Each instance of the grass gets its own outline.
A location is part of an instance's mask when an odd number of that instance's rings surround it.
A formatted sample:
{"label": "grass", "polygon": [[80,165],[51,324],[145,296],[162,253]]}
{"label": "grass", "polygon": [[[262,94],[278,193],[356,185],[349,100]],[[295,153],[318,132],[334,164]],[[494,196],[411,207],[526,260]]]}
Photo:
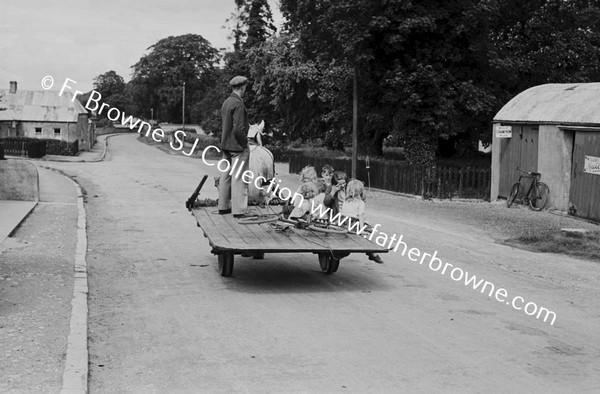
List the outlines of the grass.
{"label": "grass", "polygon": [[[434,216],[444,221],[472,226],[482,230],[498,242],[514,247],[537,252],[557,253],[591,261],[600,262],[600,224],[579,219],[575,217],[544,211],[536,212],[520,204],[515,204],[511,208],[507,208],[504,202],[496,202],[492,203],[442,200],[430,201],[407,199],[402,201],[402,209],[413,215]],[[560,230],[564,228],[579,228],[587,230],[586,234],[567,234]],[[395,204],[395,196],[382,194],[379,198],[381,202],[387,201]]]}
{"label": "grass", "polygon": [[600,231],[589,231],[584,234],[572,233],[566,233],[556,229],[554,230],[531,231],[530,233],[506,240],[507,243],[515,244],[529,250],[548,253],[558,253],[600,262]]}

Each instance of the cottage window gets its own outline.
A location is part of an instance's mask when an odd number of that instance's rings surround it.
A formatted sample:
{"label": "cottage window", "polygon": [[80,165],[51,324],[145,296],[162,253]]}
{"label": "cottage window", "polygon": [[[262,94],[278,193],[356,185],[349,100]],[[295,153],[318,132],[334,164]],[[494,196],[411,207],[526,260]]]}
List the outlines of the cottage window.
{"label": "cottage window", "polygon": [[54,135],[60,135],[61,133],[61,129],[59,128],[54,128]]}
{"label": "cottage window", "polygon": [[42,134],[42,128],[40,127],[36,127],[35,129],[35,133],[38,134]]}

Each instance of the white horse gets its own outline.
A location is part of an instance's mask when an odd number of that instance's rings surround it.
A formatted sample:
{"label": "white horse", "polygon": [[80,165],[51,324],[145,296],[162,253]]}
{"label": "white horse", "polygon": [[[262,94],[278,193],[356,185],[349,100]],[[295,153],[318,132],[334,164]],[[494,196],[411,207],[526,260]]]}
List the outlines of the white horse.
{"label": "white horse", "polygon": [[257,188],[253,181],[250,183],[248,189],[248,201],[249,205],[256,205],[264,203],[267,197],[268,181],[271,181],[275,175],[274,158],[272,153],[262,145],[262,138],[264,127],[264,120],[259,124],[251,124],[248,132],[249,152],[250,150],[249,163],[249,169],[254,175],[254,179],[260,176],[264,177],[267,181],[264,187]]}

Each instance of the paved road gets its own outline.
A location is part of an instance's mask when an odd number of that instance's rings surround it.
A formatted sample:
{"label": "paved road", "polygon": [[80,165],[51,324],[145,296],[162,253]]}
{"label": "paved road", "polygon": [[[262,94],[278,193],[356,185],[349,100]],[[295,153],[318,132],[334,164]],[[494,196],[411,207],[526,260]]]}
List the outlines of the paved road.
{"label": "paved road", "polygon": [[[407,200],[377,193],[368,201],[370,221],[381,223],[388,233],[403,234],[408,245],[430,253],[437,249],[440,258],[507,289],[510,295],[519,295],[555,311],[558,317],[554,327],[514,310],[398,254],[384,255],[387,264],[378,265],[359,254],[343,259],[337,275],[322,275],[314,255],[267,255],[264,261],[237,258],[233,278],[221,278],[215,268],[216,260],[183,203],[207,169],[199,160],[165,153],[137,141],[134,135],[112,137],[106,161],[98,163],[60,163],[55,166],[77,177],[87,192],[90,286],[90,392],[278,392],[576,392],[600,390],[600,305],[597,287],[599,275],[598,265],[561,256],[536,254],[500,245],[477,229],[407,211]],[[203,195],[216,199],[216,189],[208,184]]]}

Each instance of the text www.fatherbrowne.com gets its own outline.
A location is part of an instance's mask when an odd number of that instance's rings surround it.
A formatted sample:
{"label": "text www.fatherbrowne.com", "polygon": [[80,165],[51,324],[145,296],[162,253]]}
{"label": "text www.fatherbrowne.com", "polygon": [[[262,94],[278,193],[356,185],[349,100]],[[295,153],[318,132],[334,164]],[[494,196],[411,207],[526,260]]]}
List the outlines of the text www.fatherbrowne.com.
{"label": "text www.fatherbrowne.com", "polygon": [[[557,315],[544,307],[540,307],[534,302],[525,303],[525,299],[519,295],[509,299],[507,290],[503,288],[498,288],[492,283],[476,277],[450,263],[443,263],[435,250],[433,254],[423,253],[417,248],[409,248],[403,240],[403,235],[393,234],[390,238],[385,232],[378,230],[382,225],[376,224],[367,236],[367,225],[360,226],[359,221],[352,221],[338,213],[334,215],[332,210],[321,205],[315,206],[312,201],[312,214],[323,218],[329,216],[330,222],[342,227],[347,224],[349,232],[364,236],[371,240],[376,233],[377,236],[374,242],[397,253],[399,248],[402,244],[402,256],[407,255],[408,259],[421,265],[425,263],[433,271],[445,276],[447,272],[451,279],[457,282],[464,281],[464,285],[482,293],[487,293],[491,299],[492,295],[497,301],[511,306],[515,309],[524,311],[528,316],[534,316],[538,319],[543,318],[544,323],[551,318],[549,325],[554,325]],[[103,96],[93,89],[85,105],[87,109],[101,113],[106,109],[106,116],[113,121],[120,120],[122,125],[128,125],[130,129],[138,128],[138,133],[141,134],[146,126],[146,138],[151,134],[153,139],[159,142],[164,136],[163,130],[159,128],[153,129],[149,123],[127,116],[118,109],[100,101]],[[60,96],[67,90],[74,89],[69,83],[78,84],[74,80],[66,78],[59,93]],[[42,87],[47,90],[51,88],[54,82],[52,76],[46,76],[42,81]],[[280,192],[280,197],[285,200],[293,200],[297,197],[304,200],[297,192],[292,196],[290,191],[288,197],[284,198]],[[204,162],[209,165],[205,160],[204,155],[208,149],[220,150],[213,146],[208,146],[202,156]],[[72,101],[82,92],[76,89]],[[172,148],[179,151],[183,146],[182,141],[179,148]],[[247,178],[254,178],[252,173]],[[227,172],[230,168],[226,168],[223,172]],[[193,150],[189,154],[183,153],[188,156],[192,154]],[[262,177],[256,177],[257,180]]]}
{"label": "text www.fatherbrowne.com", "polygon": [[[450,277],[453,281],[462,282],[466,286],[494,298],[499,302],[521,311],[530,316],[535,316],[537,320],[542,318],[545,323],[548,319],[550,325],[554,325],[556,318],[556,313],[533,302],[525,303],[525,299],[520,296],[509,298],[507,289],[497,287],[492,283],[483,279],[478,279],[476,275],[472,275],[462,269],[440,259],[436,250],[433,254],[423,253],[417,248],[410,248],[403,240],[403,235],[394,234],[390,237],[386,234],[378,230],[381,224],[376,224],[368,236],[370,241],[377,232],[376,243],[381,246],[385,246],[397,253],[402,244],[401,256],[407,255],[408,259],[421,265],[428,265],[431,270]],[[313,202],[311,213],[322,218],[328,217],[330,222],[342,227],[347,225],[348,231],[367,237],[366,231],[367,225],[360,226],[359,221],[350,221],[348,217],[343,216],[338,213],[334,215],[332,210],[320,204],[316,207]]]}

